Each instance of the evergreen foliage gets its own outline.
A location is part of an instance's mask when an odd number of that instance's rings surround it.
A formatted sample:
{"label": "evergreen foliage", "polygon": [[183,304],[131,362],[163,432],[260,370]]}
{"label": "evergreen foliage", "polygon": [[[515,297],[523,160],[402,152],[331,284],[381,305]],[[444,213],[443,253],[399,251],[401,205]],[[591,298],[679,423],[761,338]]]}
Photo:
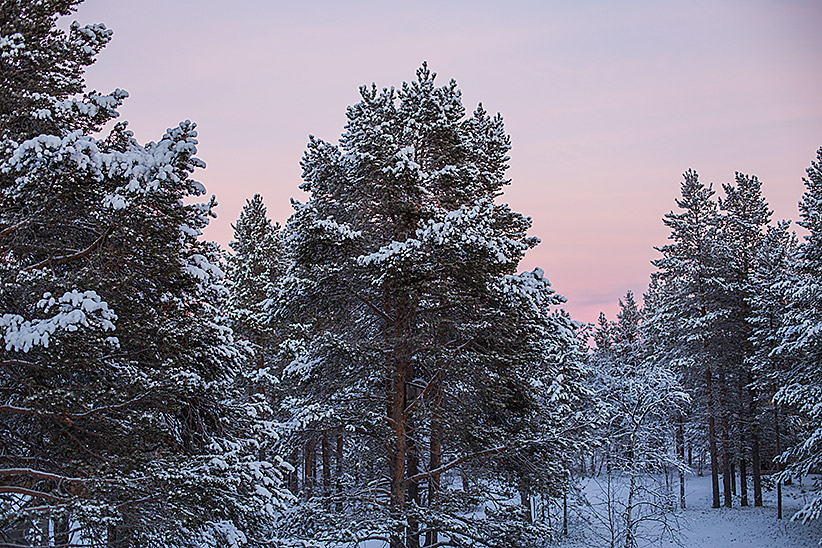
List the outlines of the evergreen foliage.
{"label": "evergreen foliage", "polygon": [[[4,342],[0,355],[0,448],[2,534],[20,536],[21,527],[52,519],[55,543],[117,546],[237,545],[260,540],[285,495],[280,491],[282,468],[258,458],[259,448],[276,434],[261,420],[268,402],[246,394],[236,380],[249,361],[218,308],[225,294],[216,245],[198,240],[216,202],[191,203],[206,191],[190,174],[205,164],[196,157],[196,125],[188,121],[168,130],[161,140],[141,146],[121,122],[102,140],[89,133],[111,119],[125,93],[73,95],[83,91],[82,72],[111,35],[103,25],[72,26],[68,36],[54,25],[58,16],[71,12],[76,2],[11,2],[3,2],[2,54],[3,117],[0,174],[0,329]],[[47,543],[49,532],[35,527],[20,539],[35,545]]]}
{"label": "evergreen foliage", "polygon": [[[295,350],[284,369],[300,396],[287,402],[308,456],[303,468],[310,469],[315,441],[308,432],[344,431],[360,482],[335,495],[343,499],[347,517],[327,511],[312,517],[313,538],[354,539],[350,528],[341,533],[340,520],[357,519],[357,535],[386,535],[392,547],[434,546],[445,538],[456,544],[471,538],[485,539],[488,546],[510,546],[532,519],[528,494],[534,487],[558,494],[567,482],[560,454],[581,441],[584,421],[575,409],[583,396],[581,356],[571,319],[549,309],[562,303],[540,271],[514,274],[518,261],[538,240],[526,235],[531,221],[495,202],[505,184],[509,143],[500,116],[490,117],[481,106],[467,118],[456,81],[437,88],[434,75],[423,63],[415,80],[396,90],[361,87],[361,101],[347,110],[348,122],[338,146],[312,137],[303,160],[303,189],[312,194],[307,204],[299,204],[286,229],[286,241],[294,260],[273,304],[279,318],[290,318],[292,337],[286,346]],[[498,484],[520,492],[525,509],[473,519],[467,509],[488,499],[488,481]],[[454,473],[461,470],[475,479],[455,490]],[[311,502],[312,480],[307,478],[304,496]]]}
{"label": "evergreen foliage", "polygon": [[[799,204],[800,219],[797,223],[809,232],[798,246],[798,258],[792,284],[781,284],[774,287],[788,289],[783,292],[787,306],[779,328],[780,344],[772,351],[785,365],[773,401],[802,417],[800,439],[781,455],[780,461],[787,465],[782,478],[819,473],[822,469],[822,369],[819,365],[822,358],[822,259],[822,148],[819,148],[816,159],[807,170],[807,177],[803,179],[806,189]],[[795,517],[803,521],[818,520],[822,515],[822,495],[817,479],[817,493]]]}

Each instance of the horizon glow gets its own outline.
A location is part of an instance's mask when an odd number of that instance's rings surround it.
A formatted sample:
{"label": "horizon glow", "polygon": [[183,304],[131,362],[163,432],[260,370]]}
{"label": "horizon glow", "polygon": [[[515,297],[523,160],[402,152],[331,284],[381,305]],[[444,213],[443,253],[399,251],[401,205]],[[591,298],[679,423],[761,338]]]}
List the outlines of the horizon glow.
{"label": "horizon glow", "polygon": [[508,178],[513,179],[501,200],[534,220],[532,231],[543,243],[528,254],[520,269],[543,268],[557,291],[568,298],[566,308],[575,319],[593,323],[601,310],[614,320],[618,300],[629,288],[640,298],[647,286],[656,247],[666,244],[668,233],[660,219],[674,208],[682,172],[692,167],[721,194],[720,182],[733,181],[735,171],[758,175],[776,219],[796,219],[804,173],[822,142],[822,74],[817,69],[821,43],[822,5],[814,1],[748,1],[668,3],[650,1],[610,2],[420,2],[412,3],[235,1],[228,10],[221,1],[87,0],[72,17],[83,23],[102,22],[115,31],[114,38],[87,73],[88,88],[106,92],[120,86],[131,94],[119,112],[141,142],[160,139],[165,129],[186,118],[199,123],[199,155],[209,167],[194,174],[221,203],[206,236],[226,247],[245,199],[260,192],[272,219],[283,225],[291,212],[290,197],[303,201],[299,164],[309,133],[336,143],[345,123],[345,107],[357,101],[359,85],[400,86],[425,59],[442,84],[456,78],[469,113],[480,100],[489,112],[501,112],[513,142]]}

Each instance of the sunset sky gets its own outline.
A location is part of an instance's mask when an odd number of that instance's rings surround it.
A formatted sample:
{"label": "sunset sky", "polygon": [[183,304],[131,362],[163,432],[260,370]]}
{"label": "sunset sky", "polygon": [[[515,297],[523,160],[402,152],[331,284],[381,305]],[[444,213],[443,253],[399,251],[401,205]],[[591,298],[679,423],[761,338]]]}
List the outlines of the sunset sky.
{"label": "sunset sky", "polygon": [[668,234],[660,218],[674,207],[682,172],[693,167],[705,182],[731,182],[735,170],[758,175],[776,218],[796,219],[804,172],[822,141],[822,1],[803,1],[451,2],[445,0],[404,2],[204,0],[87,0],[73,17],[82,23],[105,22],[115,36],[86,76],[90,88],[104,91],[123,87],[132,95],[120,111],[140,141],[158,140],[166,128],[188,118],[199,123],[200,156],[209,166],[195,175],[221,203],[207,236],[225,245],[246,197],[262,193],[271,217],[283,224],[291,212],[289,198],[307,199],[300,189],[300,160],[309,134],[336,141],[345,123],[345,107],[357,101],[359,85],[398,86],[426,59],[442,83],[456,78],[469,111],[481,100],[490,112],[502,112],[513,143],[505,202],[534,220],[532,233],[543,240],[521,266],[525,269],[541,266],[557,291],[570,299],[566,307],[576,319],[593,322],[601,309],[613,318],[618,298],[629,289],[640,295],[646,288],[656,245],[664,245]]}

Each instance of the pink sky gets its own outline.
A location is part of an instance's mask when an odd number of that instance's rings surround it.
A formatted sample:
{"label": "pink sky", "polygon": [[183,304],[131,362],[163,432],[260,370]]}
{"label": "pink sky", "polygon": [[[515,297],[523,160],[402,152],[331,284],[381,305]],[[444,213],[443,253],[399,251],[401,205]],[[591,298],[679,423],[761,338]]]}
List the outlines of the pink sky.
{"label": "pink sky", "polygon": [[503,113],[513,144],[507,203],[535,220],[532,232],[544,242],[526,258],[522,268],[543,267],[556,290],[570,299],[566,307],[576,319],[593,322],[601,309],[613,318],[619,297],[629,289],[640,295],[646,288],[656,245],[664,245],[668,234],[660,218],[674,207],[682,172],[691,167],[716,186],[733,178],[735,170],[758,175],[776,218],[795,218],[804,173],[822,142],[822,34],[822,4],[816,0],[802,1],[465,2],[431,1],[399,2],[312,2],[184,0],[86,0],[74,17],[83,23],[103,22],[115,32],[114,39],[87,74],[89,87],[105,92],[120,86],[132,94],[120,111],[140,141],[160,139],[165,128],[187,118],[200,124],[200,156],[209,166],[196,175],[221,204],[207,236],[225,245],[246,198],[260,192],[273,219],[283,223],[290,214],[289,197],[302,199],[299,162],[309,133],[335,141],[345,121],[345,107],[357,101],[359,84],[400,85],[426,59],[443,83],[454,77],[460,84],[468,110],[481,100],[488,111]]}

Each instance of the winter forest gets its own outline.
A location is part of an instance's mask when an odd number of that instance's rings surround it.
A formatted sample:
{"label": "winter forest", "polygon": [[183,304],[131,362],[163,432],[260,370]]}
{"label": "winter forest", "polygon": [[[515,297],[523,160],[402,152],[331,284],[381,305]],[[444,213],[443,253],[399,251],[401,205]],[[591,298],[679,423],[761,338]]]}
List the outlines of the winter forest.
{"label": "winter forest", "polygon": [[670,212],[658,212],[666,230],[645,295],[623,294],[616,317],[589,324],[573,319],[543,270],[521,271],[520,260],[539,243],[527,218],[504,203],[511,142],[500,115],[465,105],[457,82],[441,80],[425,62],[397,88],[362,86],[337,142],[311,137],[300,162],[305,202],[292,200],[293,214],[282,227],[270,219],[260,194],[248,197],[227,250],[202,237],[217,202],[198,181],[197,129],[190,120],[171,128],[155,142],[139,143],[117,111],[129,93],[89,91],[83,74],[113,35],[104,24],[58,26],[81,0],[0,0],[0,400],[0,547],[137,547],[496,548],[694,546],[815,546],[822,536],[822,150],[796,173],[804,182],[795,223],[774,219],[757,175],[740,172],[717,189],[687,170]]}

